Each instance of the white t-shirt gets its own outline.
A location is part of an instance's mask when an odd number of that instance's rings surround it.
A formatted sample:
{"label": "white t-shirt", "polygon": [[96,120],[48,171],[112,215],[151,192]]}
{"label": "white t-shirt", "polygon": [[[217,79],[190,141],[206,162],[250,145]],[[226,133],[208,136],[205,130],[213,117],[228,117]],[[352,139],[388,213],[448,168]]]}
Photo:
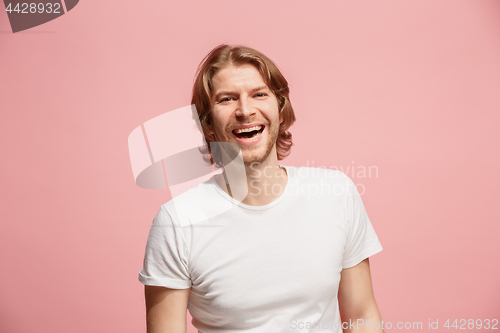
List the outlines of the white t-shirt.
{"label": "white t-shirt", "polygon": [[188,308],[193,319],[191,324],[203,333],[223,333],[340,332],[338,304],[337,296],[341,270],[356,265],[368,257],[383,250],[367,215],[360,196],[352,180],[340,171],[315,168],[285,166],[289,178],[284,193],[276,200],[264,206],[250,206],[238,202],[225,193],[212,178],[162,205],[153,222],[147,242],[143,267],[139,273],[139,281],[145,285],[162,286],[175,289],[191,288]]}

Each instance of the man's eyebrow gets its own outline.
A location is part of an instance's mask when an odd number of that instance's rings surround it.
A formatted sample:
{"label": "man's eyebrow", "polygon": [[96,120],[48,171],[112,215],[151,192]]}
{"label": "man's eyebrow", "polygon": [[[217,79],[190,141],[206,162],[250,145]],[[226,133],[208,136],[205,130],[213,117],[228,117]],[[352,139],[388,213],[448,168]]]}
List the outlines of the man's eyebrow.
{"label": "man's eyebrow", "polygon": [[[219,91],[215,96],[215,100],[217,100],[221,97],[220,96],[226,95],[230,95],[234,93],[235,92],[227,91]],[[252,89],[251,92],[252,93],[256,92],[257,91],[269,89],[270,88],[266,85],[264,85]]]}
{"label": "man's eyebrow", "polygon": [[262,85],[264,86],[257,87],[251,90],[253,91],[250,92],[255,92],[257,91],[269,89],[270,88],[266,85]]}

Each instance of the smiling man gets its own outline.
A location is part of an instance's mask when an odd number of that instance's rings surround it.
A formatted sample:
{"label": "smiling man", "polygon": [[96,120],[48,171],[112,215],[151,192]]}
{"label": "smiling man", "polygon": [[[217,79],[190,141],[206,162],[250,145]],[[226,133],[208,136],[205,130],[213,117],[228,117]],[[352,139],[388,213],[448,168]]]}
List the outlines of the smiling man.
{"label": "smiling man", "polygon": [[[383,332],[381,318],[373,295],[368,257],[382,250],[353,181],[339,171],[279,165],[278,161],[290,154],[292,137],[288,130],[296,119],[289,98],[288,83],[273,62],[263,54],[250,48],[221,45],[210,52],[200,65],[193,89],[193,103],[196,107],[203,133],[207,142],[229,143],[241,151],[245,174],[229,182],[227,175],[230,165],[224,165],[218,145],[208,146],[206,151],[214,164],[222,168],[222,173],[178,196],[176,210],[170,201],[161,207],[153,222],[139,279],[145,286],[148,333],[185,333],[187,309],[193,318],[192,324],[201,332],[255,332],[259,333],[298,332]],[[229,205],[229,209],[213,218],[213,209]],[[240,201],[234,193],[242,193],[246,194]],[[206,216],[202,226],[199,222],[199,216]]]}
{"label": "smiling man", "polygon": [[[287,175],[285,169],[279,167],[276,146],[280,126],[285,118],[279,111],[278,100],[272,90],[268,87],[259,71],[254,65],[243,63],[239,65],[229,65],[219,70],[212,78],[213,97],[213,105],[210,115],[210,123],[207,127],[207,132],[211,141],[237,143],[241,151],[246,170],[246,178],[247,184],[243,184],[251,193],[241,202],[255,206],[260,206],[270,203],[280,196],[287,183]],[[257,195],[270,186],[280,189],[273,194],[263,195]],[[221,188],[231,190],[230,186],[223,184],[223,175],[215,178]],[[290,111],[291,117],[294,111]]]}

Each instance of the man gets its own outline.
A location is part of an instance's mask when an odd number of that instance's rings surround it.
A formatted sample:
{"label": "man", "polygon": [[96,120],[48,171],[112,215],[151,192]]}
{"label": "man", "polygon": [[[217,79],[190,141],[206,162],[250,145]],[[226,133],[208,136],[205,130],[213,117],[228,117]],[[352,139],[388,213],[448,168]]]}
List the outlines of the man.
{"label": "man", "polygon": [[[261,53],[250,48],[221,45],[210,52],[199,67],[193,90],[192,102],[196,107],[206,142],[232,143],[240,149],[246,175],[228,181],[229,164],[223,162],[221,148],[215,145],[207,147],[214,164],[222,167],[222,173],[180,195],[175,206],[170,202],[163,205],[153,221],[147,245],[144,266],[138,277],[145,286],[148,333],[186,333],[186,310],[191,312],[194,326],[202,333],[238,332],[278,333],[283,332],[383,332],[380,315],[372,291],[368,257],[382,250],[353,182],[339,171],[283,166],[277,162],[288,155],[292,144],[292,135],[287,131],[296,119],[289,98],[288,83],[271,60]],[[214,217],[213,209],[228,205],[232,206]],[[235,199],[238,193],[246,193],[240,200]],[[200,224],[200,216],[209,216]],[[339,324],[339,313],[343,324]]]}

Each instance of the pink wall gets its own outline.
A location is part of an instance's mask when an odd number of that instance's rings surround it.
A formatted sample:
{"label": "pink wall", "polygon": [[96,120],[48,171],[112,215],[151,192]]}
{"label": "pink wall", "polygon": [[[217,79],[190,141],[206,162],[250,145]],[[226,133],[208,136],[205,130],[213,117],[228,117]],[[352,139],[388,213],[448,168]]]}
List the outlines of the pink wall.
{"label": "pink wall", "polygon": [[298,119],[292,130],[295,146],[283,164],[349,167],[376,167],[379,174],[349,177],[366,188],[362,199],[385,250],[371,259],[376,298],[385,322],[427,322],[439,319],[440,332],[446,319],[500,319],[500,252],[497,245],[500,229],[499,195],[500,49],[500,2],[496,0],[395,0],[233,1],[145,2],[109,0],[80,2],[69,14],[25,32],[11,34],[6,12],[0,11],[0,128],[2,160],[0,259],[3,268],[0,280],[0,331],[9,333],[98,332],[145,332],[145,309],[142,285],[137,279],[152,218],[169,196],[168,191],[141,189],[134,184],[126,139],[133,129],[153,117],[189,104],[193,75],[201,58],[219,42],[245,44],[264,52],[277,62],[290,83],[292,100]]}

